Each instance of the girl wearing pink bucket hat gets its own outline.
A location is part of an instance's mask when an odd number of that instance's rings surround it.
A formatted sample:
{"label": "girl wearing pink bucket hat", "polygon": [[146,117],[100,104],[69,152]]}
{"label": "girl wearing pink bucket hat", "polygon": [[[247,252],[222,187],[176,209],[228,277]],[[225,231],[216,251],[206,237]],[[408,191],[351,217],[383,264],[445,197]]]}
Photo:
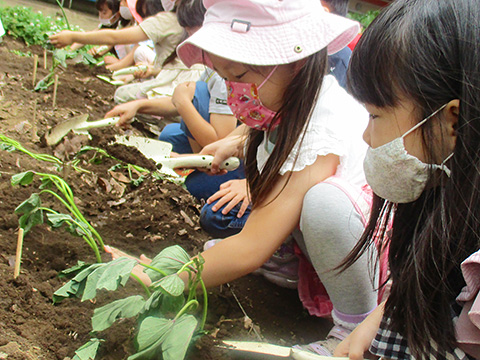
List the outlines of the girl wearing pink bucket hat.
{"label": "girl wearing pink bucket hat", "polygon": [[[252,211],[240,232],[221,241],[212,241],[203,254],[206,262],[202,276],[208,286],[218,285],[252,272],[262,266],[292,233],[297,245],[295,249],[301,261],[293,270],[296,278],[287,280],[297,283],[300,299],[312,315],[332,316],[335,324],[330,336],[342,339],[377,306],[380,296],[376,290],[378,285],[378,271],[368,272],[366,255],[341,275],[330,270],[337,267],[358,241],[368,217],[370,196],[367,191],[362,165],[366,147],[362,140],[362,133],[368,121],[368,115],[363,107],[345,92],[331,75],[325,76],[327,56],[344,48],[358,33],[358,24],[347,19],[325,12],[319,0],[203,0],[207,10],[203,27],[177,48],[180,58],[189,66],[200,62],[216,70],[227,82],[229,104],[234,114],[243,124],[227,138],[205,147],[202,152],[216,155],[212,172],[218,169],[217,164],[232,155],[244,157],[248,184],[241,192],[226,186],[219,191],[225,204],[231,200],[232,206],[251,198]],[[318,344],[311,344],[308,349],[323,354],[330,353]],[[263,272],[274,279],[282,276],[281,271],[272,271],[271,267]],[[282,258],[277,251],[274,258]]]}
{"label": "girl wearing pink bucket hat", "polygon": [[[288,268],[296,276],[283,279],[298,287],[300,299],[312,315],[334,318],[334,326],[329,334],[338,340],[325,342],[329,349],[317,343],[310,344],[308,349],[324,355],[331,354],[335,345],[375,309],[381,296],[377,291],[380,276],[378,269],[369,269],[367,256],[362,256],[352,267],[340,274],[330,270],[338,266],[355,245],[362,234],[369,210],[370,195],[367,190],[362,164],[367,147],[361,138],[368,121],[367,111],[340,87],[332,75],[326,75],[327,55],[339,51],[358,34],[358,24],[342,17],[325,12],[319,0],[203,0],[207,10],[202,28],[178,47],[177,51],[184,64],[205,63],[226,79],[229,92],[227,101],[236,117],[244,123],[226,138],[205,147],[202,152],[215,155],[212,172],[218,172],[218,164],[231,155],[244,157],[252,211],[240,233],[219,241],[202,253],[205,261],[202,277],[207,286],[216,286],[258,270],[280,248],[274,257],[283,259],[283,242],[293,234],[299,262]],[[283,272],[269,269],[263,273],[278,281]],[[227,188],[223,196],[239,203],[237,195]]]}

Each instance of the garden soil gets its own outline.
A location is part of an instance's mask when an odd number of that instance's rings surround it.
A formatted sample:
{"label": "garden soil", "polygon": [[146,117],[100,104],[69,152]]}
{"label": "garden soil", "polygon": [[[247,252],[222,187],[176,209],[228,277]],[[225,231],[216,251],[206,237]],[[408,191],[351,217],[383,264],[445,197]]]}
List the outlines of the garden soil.
{"label": "garden soil", "polygon": [[[0,151],[0,359],[30,359],[61,360],[73,358],[75,350],[92,337],[90,319],[94,308],[128,294],[141,293],[140,287],[132,281],[115,293],[100,292],[94,302],[69,299],[54,306],[51,295],[67,281],[58,277],[59,272],[74,265],[79,261],[95,262],[93,252],[83,240],[61,229],[52,230],[45,224],[36,226],[25,235],[20,276],[14,280],[13,276],[19,216],[14,213],[15,208],[39,188],[40,180],[24,187],[10,185],[11,175],[29,170],[59,174],[70,184],[79,208],[101,235],[105,243],[119,248],[137,256],[143,254],[152,257],[166,247],[177,243],[191,255],[197,254],[209,237],[198,224],[201,206],[180,186],[164,180],[157,180],[147,173],[135,186],[131,179],[138,179],[142,174],[114,166],[123,162],[132,162],[152,170],[153,164],[129,148],[108,145],[113,136],[123,131],[116,128],[91,130],[92,138],[70,134],[55,148],[43,146],[42,136],[49,128],[74,116],[86,113],[94,120],[102,118],[113,105],[114,87],[97,79],[95,74],[104,73],[105,69],[70,63],[66,69],[58,69],[59,81],[55,109],[52,105],[53,87],[41,92],[34,92],[32,84],[33,56],[20,56],[18,52],[38,54],[40,59],[37,80],[49,72],[43,68],[43,50],[38,47],[27,47],[18,41],[5,37],[0,49],[0,133],[18,141],[28,150],[38,153],[54,154],[69,163],[76,159],[83,171],[78,171],[66,164],[60,172],[50,163],[38,161],[19,151]],[[205,334],[190,347],[186,359],[224,359],[245,358],[214,346],[222,339],[267,341],[282,345],[311,342],[324,337],[329,325],[328,321],[309,316],[302,307],[296,291],[280,288],[257,276],[250,275],[226,285],[209,290],[209,308]],[[105,339],[97,359],[125,359],[134,352],[135,321],[129,319],[119,321],[111,328],[95,336]],[[85,145],[102,148],[119,160],[115,160],[91,150],[79,155],[78,150]],[[61,207],[49,197],[42,198],[45,205],[62,212]],[[141,134],[135,127],[131,132]],[[107,253],[102,258],[108,262]]]}

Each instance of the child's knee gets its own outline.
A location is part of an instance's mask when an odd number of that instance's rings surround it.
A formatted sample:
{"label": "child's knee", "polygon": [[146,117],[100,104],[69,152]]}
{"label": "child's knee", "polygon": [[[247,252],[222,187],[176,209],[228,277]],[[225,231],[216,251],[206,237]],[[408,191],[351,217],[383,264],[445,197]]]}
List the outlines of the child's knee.
{"label": "child's knee", "polygon": [[222,210],[213,211],[213,206],[217,203],[215,202],[211,204],[205,204],[201,211],[200,220],[200,224],[203,229],[208,233],[213,236],[219,238],[224,238],[236,234],[242,230],[247,215],[244,215],[245,219],[241,218],[237,218],[236,212],[231,212],[227,215],[222,214]]}

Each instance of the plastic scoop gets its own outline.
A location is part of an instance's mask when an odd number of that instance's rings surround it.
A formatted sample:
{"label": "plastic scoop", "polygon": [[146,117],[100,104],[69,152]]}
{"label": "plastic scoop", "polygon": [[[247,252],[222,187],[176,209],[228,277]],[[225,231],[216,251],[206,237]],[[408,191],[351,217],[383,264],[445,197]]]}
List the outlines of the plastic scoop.
{"label": "plastic scoop", "polygon": [[69,120],[59,124],[54,127],[47,132],[44,137],[46,141],[47,145],[52,146],[57,144],[72,130],[78,132],[84,132],[89,129],[109,126],[114,125],[119,121],[119,117],[115,117],[103,119],[95,121],[88,121],[89,115],[84,113],[83,115],[77,116]]}
{"label": "plastic scoop", "polygon": [[115,78],[121,76],[129,75],[133,74],[138,71],[142,71],[145,72],[148,68],[148,66],[146,65],[137,65],[139,66],[126,67],[128,68],[121,69],[113,72],[112,77],[113,78]]}
{"label": "plastic scoop", "polygon": [[[172,145],[167,142],[135,136],[115,135],[116,143],[122,144],[128,146],[132,146],[138,149],[145,157],[154,161],[157,165],[161,164],[160,172],[161,172],[167,175],[178,177],[178,174],[172,169],[183,168],[201,168],[210,169],[213,160],[213,156],[207,155],[193,155],[174,157],[170,157],[172,150]],[[240,160],[235,157],[230,157],[221,163],[220,168],[225,170],[232,171],[238,168],[240,164]]]}

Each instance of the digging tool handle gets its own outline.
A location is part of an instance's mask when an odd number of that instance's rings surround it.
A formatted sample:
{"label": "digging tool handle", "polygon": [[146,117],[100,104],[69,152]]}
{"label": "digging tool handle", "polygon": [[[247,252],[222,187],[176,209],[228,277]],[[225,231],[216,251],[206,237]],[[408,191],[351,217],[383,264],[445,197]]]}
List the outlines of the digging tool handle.
{"label": "digging tool handle", "polygon": [[95,128],[99,128],[114,125],[118,123],[119,119],[119,117],[110,117],[112,118],[108,118],[96,121],[86,122],[79,124],[80,125],[73,130],[81,130],[79,131]]}
{"label": "digging tool handle", "polygon": [[[162,159],[160,162],[163,165],[170,168],[203,168],[210,169],[213,161],[213,156],[207,155],[195,155],[191,156],[186,156],[171,158]],[[230,157],[220,164],[220,168],[225,170],[232,171],[238,168],[240,164],[240,160],[235,157]]]}

